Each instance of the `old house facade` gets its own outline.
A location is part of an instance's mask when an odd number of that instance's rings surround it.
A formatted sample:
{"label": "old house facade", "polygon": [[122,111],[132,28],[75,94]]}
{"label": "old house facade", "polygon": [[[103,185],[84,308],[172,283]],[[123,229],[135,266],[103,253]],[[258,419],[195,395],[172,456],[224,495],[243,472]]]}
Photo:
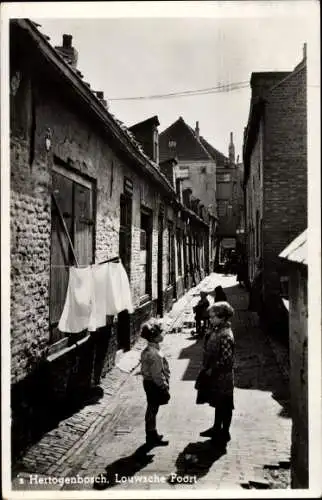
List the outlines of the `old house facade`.
{"label": "old house facade", "polygon": [[282,251],[279,256],[286,265],[289,277],[289,326],[290,376],[291,412],[292,420],[291,461],[291,484],[293,488],[309,488],[309,455],[308,406],[308,273],[307,230],[305,230]]}
{"label": "old house facade", "polygon": [[[268,305],[269,299],[281,293],[287,294],[287,275],[278,257],[281,250],[298,234],[307,227],[307,135],[306,112],[306,55],[304,50],[303,60],[290,72],[253,73],[251,79],[252,95],[248,123],[245,130],[243,151],[244,161],[244,183],[246,218],[248,269],[249,280],[253,279],[259,261],[263,261],[264,271],[263,297]],[[285,317],[285,311],[280,313]]]}
{"label": "old house facade", "polygon": [[241,242],[241,238],[238,231],[243,228],[243,214],[244,210],[243,201],[243,192],[242,185],[240,181],[242,170],[242,164],[235,160],[235,148],[233,140],[233,134],[231,131],[228,152],[228,158],[217,150],[201,136],[201,142],[216,163],[216,201],[218,221],[216,244],[216,266],[222,264],[226,255],[232,250],[239,249]]}
{"label": "old house facade", "polygon": [[[143,321],[170,308],[178,293],[184,258],[181,241],[196,230],[201,236],[207,253],[210,226],[199,212],[183,205],[175,189],[158,166],[157,129],[158,120],[154,118],[148,125],[152,127],[152,150],[142,137],[140,127],[130,131],[109,112],[102,93],[93,91],[77,69],[77,54],[70,35],[64,35],[62,47],[53,48],[34,22],[24,19],[10,21],[10,155],[11,177],[10,190],[11,258],[11,363],[13,452],[22,438],[29,440],[31,422],[36,426],[42,424],[44,405],[48,412],[57,410],[59,402],[77,397],[99,382],[101,376],[113,366],[117,352],[130,349],[137,338]],[[106,326],[90,334],[86,331],[70,335],[59,331],[57,326],[65,301],[70,266],[86,266],[119,257],[128,273],[133,301],[134,313],[121,312],[117,317],[108,317]]]}
{"label": "old house facade", "polygon": [[[199,123],[197,121],[195,131],[180,117],[160,134],[160,161],[165,162],[172,158],[177,160],[175,171],[176,190],[182,192],[182,198],[185,204],[202,215],[207,217],[210,228],[208,245],[209,249],[209,261],[210,269],[213,269],[215,254],[215,236],[217,228],[216,187],[216,163],[202,143],[200,135]],[[187,250],[191,246],[193,250],[186,252],[191,254],[191,264],[186,272],[186,281],[200,279],[207,271],[206,260],[203,256],[201,241],[197,234],[192,236],[192,240],[186,243]]]}

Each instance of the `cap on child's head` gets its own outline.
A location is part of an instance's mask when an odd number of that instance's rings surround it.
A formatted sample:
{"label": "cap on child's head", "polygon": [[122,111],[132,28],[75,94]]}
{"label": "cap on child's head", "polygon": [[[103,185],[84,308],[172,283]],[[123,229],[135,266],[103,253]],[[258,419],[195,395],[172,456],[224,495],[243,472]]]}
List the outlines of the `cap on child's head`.
{"label": "cap on child's head", "polygon": [[147,322],[143,324],[141,331],[141,337],[148,341],[152,341],[158,336],[162,333],[162,327],[161,323],[157,319],[153,318]]}

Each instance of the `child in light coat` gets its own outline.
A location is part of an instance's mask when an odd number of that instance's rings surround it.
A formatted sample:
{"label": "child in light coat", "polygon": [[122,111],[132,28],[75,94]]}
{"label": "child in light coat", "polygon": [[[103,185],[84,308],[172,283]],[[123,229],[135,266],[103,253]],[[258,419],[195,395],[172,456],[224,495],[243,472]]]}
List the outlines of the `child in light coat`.
{"label": "child in light coat", "polygon": [[152,319],[142,326],[141,336],[148,341],[148,345],[143,351],[141,355],[141,373],[143,376],[143,385],[147,399],[147,407],[145,417],[146,443],[152,446],[164,446],[168,445],[168,441],[162,440],[163,436],[158,434],[156,427],[156,418],[160,405],[168,404],[170,398],[169,387],[170,371],[168,362],[160,349],[160,344],[163,340],[162,330],[159,321]]}

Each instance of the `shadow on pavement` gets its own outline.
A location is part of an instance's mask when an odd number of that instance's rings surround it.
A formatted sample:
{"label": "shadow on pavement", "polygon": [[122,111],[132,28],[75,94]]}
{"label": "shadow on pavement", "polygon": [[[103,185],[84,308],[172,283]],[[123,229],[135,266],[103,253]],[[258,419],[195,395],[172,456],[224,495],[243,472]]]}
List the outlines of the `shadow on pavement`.
{"label": "shadow on pavement", "polygon": [[153,461],[154,455],[149,454],[153,447],[143,444],[132,454],[126,457],[121,458],[108,465],[105,469],[105,473],[96,476],[93,488],[97,490],[101,490],[113,487],[119,482],[122,476],[127,478],[132,477],[144,467]]}
{"label": "shadow on pavement", "polygon": [[[273,352],[268,342],[268,338],[269,333],[265,332],[258,324],[256,314],[248,311],[248,295],[245,289],[236,284],[236,285],[224,288],[228,300],[235,309],[235,313],[232,324],[236,347],[235,364],[235,387],[242,389],[257,390],[271,392],[273,397],[282,407],[279,415],[286,418],[290,417],[289,398],[289,382],[282,377]],[[181,380],[196,380],[202,363],[203,339],[199,339],[193,344],[181,350],[179,359],[189,359],[189,363]]]}
{"label": "shadow on pavement", "polygon": [[219,445],[218,446],[214,445],[210,439],[208,441],[189,443],[178,456],[175,465],[177,470],[169,476],[167,482],[170,484],[191,484],[193,481],[194,475],[196,480],[206,475],[209,471],[212,465],[222,456],[226,454],[226,448]]}

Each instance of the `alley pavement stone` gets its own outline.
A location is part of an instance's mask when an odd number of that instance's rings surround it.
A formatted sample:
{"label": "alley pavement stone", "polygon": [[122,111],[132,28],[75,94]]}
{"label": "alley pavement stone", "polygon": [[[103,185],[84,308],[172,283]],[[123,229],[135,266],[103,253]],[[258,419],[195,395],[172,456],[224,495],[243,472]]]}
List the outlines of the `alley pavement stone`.
{"label": "alley pavement stone", "polygon": [[[71,490],[93,489],[94,478],[101,474],[110,483],[101,484],[100,488],[159,490],[166,489],[265,489],[290,487],[289,474],[291,431],[287,370],[282,371],[278,364],[278,358],[285,360],[285,352],[278,356],[279,343],[275,342],[273,350],[266,334],[260,329],[257,316],[247,310],[248,298],[246,291],[236,283],[236,277],[213,273],[175,303],[173,309],[162,319],[166,333],[162,348],[169,361],[171,371],[170,402],[159,410],[158,429],[169,441],[169,446],[154,448],[147,453],[142,451],[145,437],[144,418],[146,404],[139,364],[140,354],[145,345],[143,338],[139,340],[129,353],[125,353],[101,383],[104,394],[97,404],[86,406],[51,430],[37,443],[30,448],[13,468],[13,489],[54,489],[52,484],[31,484],[27,481],[31,474],[51,478],[59,478],[56,489]],[[231,429],[231,440],[224,451],[211,445],[210,439],[200,437],[198,433],[213,424],[215,410],[207,405],[196,405],[195,379],[201,366],[203,339],[196,339],[192,309],[198,300],[200,289],[212,291],[218,284],[222,285],[235,311],[232,325],[236,341],[235,406]]]}

